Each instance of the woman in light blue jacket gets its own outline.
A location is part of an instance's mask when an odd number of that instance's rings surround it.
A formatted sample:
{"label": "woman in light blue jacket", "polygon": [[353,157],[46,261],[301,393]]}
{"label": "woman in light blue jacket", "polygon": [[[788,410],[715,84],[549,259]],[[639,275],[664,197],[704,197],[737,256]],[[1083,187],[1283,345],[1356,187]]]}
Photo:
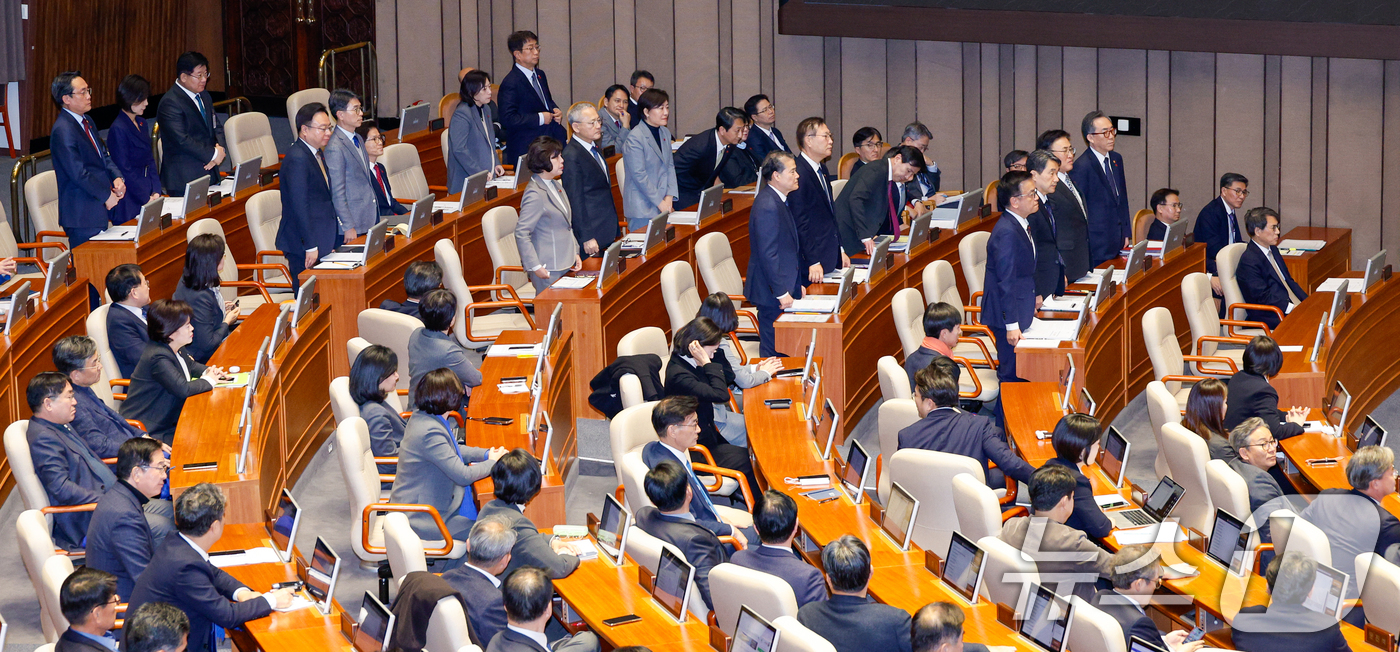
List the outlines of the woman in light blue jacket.
{"label": "woman in light blue jacket", "polygon": [[659,213],[672,211],[672,202],[678,195],[677,180],[671,144],[671,133],[666,127],[669,117],[669,97],[666,92],[653,88],[643,93],[638,102],[641,108],[643,120],[631,130],[622,148],[625,172],[623,192],[624,214],[628,221],[629,231],[644,229]]}

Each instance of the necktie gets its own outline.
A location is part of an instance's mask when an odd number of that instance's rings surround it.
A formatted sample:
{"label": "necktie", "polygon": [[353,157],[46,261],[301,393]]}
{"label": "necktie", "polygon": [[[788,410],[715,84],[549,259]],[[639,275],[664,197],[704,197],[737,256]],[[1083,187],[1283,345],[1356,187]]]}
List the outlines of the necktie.
{"label": "necktie", "polygon": [[380,191],[386,200],[386,203],[391,201],[387,188],[382,177],[382,173],[379,164],[375,163],[373,166],[374,175],[380,189]]}
{"label": "necktie", "polygon": [[717,512],[708,494],[703,485],[693,471],[690,460],[685,460],[690,481],[692,485],[692,494],[700,497],[700,501],[704,506],[708,513],[718,518]]}
{"label": "necktie", "polygon": [[141,316],[143,320],[147,320],[147,307],[142,307],[141,310]]}
{"label": "necktie", "polygon": [[205,106],[202,100],[202,96],[198,94],[195,94],[194,98],[202,117],[207,123],[208,115]]}
{"label": "necktie", "polygon": [[84,116],[81,121],[83,125],[86,134],[100,157],[102,156],[102,152],[96,141],[95,134],[91,127],[91,126],[86,117]]}
{"label": "necktie", "polygon": [[315,155],[324,179],[329,187],[328,177],[322,153],[320,150],[315,150]]}
{"label": "necktie", "polygon": [[891,223],[892,235],[900,233],[899,210],[902,206],[896,202],[896,182],[890,181],[888,187],[889,211]]}
{"label": "necktie", "polygon": [[357,149],[361,148],[362,144],[360,138],[358,134],[357,134],[352,137],[352,141]]}
{"label": "necktie", "polygon": [[1082,199],[1073,183],[1069,177],[1066,175],[1061,177],[1066,186],[1069,188],[1072,194],[1081,208],[1082,213],[1087,211]]}
{"label": "necktie", "polygon": [[1291,304],[1296,304],[1300,303],[1300,299],[1296,296],[1273,255],[1272,251],[1267,251],[1265,255],[1269,261],[1277,277],[1287,292]]}
{"label": "necktie", "polygon": [[550,110],[549,102],[542,88],[542,86],[539,80],[539,74],[537,70],[531,77],[532,86],[533,86],[546,110]]}
{"label": "necktie", "polygon": [[1232,211],[1227,211],[1229,237],[1229,243],[1231,244],[1242,241],[1238,233],[1238,225],[1236,216]]}
{"label": "necktie", "polygon": [[825,167],[818,167],[816,170],[818,178],[823,188],[825,198],[826,198],[830,206],[832,203],[831,190],[827,178],[827,173]]}
{"label": "necktie", "polygon": [[607,168],[605,161],[596,147],[590,147],[590,151],[602,170],[606,178],[609,178]]}
{"label": "necktie", "polygon": [[104,490],[115,484],[116,478],[113,472],[93,453],[91,449],[67,424],[57,426],[69,438],[71,447],[78,451],[93,474],[101,483]]}
{"label": "necktie", "polygon": [[[1051,207],[1047,201],[1042,201],[1042,205],[1047,217],[1052,230],[1052,234],[1057,240],[1057,224]],[[1055,248],[1057,262],[1061,265],[1063,265],[1063,260],[1057,245]]]}
{"label": "necktie", "polygon": [[1110,187],[1116,198],[1120,193],[1115,180],[1115,176],[1113,172],[1112,159],[1106,156],[1103,160],[1103,166],[1109,187]]}

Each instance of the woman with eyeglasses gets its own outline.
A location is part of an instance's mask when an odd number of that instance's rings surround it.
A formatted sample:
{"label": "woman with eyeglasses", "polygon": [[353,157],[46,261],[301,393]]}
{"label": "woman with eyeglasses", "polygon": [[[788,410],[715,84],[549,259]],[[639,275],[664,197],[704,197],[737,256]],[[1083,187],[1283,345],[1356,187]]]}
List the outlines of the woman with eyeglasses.
{"label": "woman with eyeglasses", "polygon": [[365,120],[354,132],[362,139],[369,164],[369,171],[376,198],[379,216],[384,217],[409,213],[409,208],[398,202],[395,198],[388,174],[384,164],[377,161],[384,155],[385,145],[385,137],[373,120]]}
{"label": "woman with eyeglasses", "polygon": [[867,126],[857,130],[852,138],[854,152],[858,155],[858,159],[854,164],[846,178],[850,178],[864,165],[879,159],[883,152],[883,136],[877,128]]}
{"label": "woman with eyeglasses", "polygon": [[495,117],[491,103],[492,98],[491,77],[484,70],[470,70],[462,76],[459,92],[461,101],[453,113],[449,133],[449,151],[444,153],[447,159],[449,193],[461,192],[466,178],[483,171],[490,171],[489,178],[505,174],[496,148]]}

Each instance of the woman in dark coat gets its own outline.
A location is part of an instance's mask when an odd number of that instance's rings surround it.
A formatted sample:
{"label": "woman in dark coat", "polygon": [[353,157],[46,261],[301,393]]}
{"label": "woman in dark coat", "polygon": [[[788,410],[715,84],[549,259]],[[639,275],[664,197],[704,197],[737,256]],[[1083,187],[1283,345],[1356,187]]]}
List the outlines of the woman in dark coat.
{"label": "woman in dark coat", "polygon": [[106,141],[113,160],[122,174],[126,185],[126,194],[109,212],[109,219],[114,224],[120,224],[138,216],[145,204],[161,195],[162,189],[152,149],[151,134],[146,121],[142,116],[149,102],[150,84],[139,75],[128,75],[117,88],[117,103],[121,110],[109,129]]}
{"label": "woman in dark coat", "polygon": [[140,421],[146,426],[148,435],[170,445],[184,404],[189,396],[210,391],[224,373],[222,368],[200,364],[182,350],[194,339],[193,311],[187,303],[181,301],[161,300],[149,305],[147,326],[150,338],[132,375],[127,397],[120,407],[121,417]]}

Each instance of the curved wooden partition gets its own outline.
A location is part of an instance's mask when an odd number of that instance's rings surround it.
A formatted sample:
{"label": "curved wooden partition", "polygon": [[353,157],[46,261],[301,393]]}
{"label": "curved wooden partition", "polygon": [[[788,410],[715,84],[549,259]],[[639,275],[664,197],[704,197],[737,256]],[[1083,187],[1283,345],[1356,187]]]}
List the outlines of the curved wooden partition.
{"label": "curved wooden partition", "polygon": [[[1351,415],[1365,415],[1373,411],[1400,387],[1400,359],[1393,348],[1400,340],[1400,281],[1393,278],[1378,284],[1365,294],[1361,305],[1345,315],[1327,352],[1324,391],[1339,380],[1352,395]],[[1359,294],[1352,294],[1354,304],[1363,297]],[[1320,394],[1308,404],[1317,404]]]}

